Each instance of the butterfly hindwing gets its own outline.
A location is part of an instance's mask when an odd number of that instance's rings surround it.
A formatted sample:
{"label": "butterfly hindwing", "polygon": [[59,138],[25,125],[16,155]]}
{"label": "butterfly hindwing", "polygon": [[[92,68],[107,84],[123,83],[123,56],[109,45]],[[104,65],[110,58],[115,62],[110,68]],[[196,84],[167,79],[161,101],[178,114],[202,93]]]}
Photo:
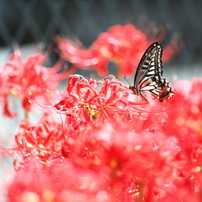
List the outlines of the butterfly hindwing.
{"label": "butterfly hindwing", "polygon": [[145,52],[138,66],[135,76],[134,82],[134,86],[129,87],[136,95],[140,95],[147,102],[146,93],[150,92],[153,96],[157,98],[161,101],[163,101],[166,97],[170,96],[172,91],[165,79],[162,76],[163,70],[162,59],[163,47],[160,43],[156,42],[152,44],[151,44],[147,50]]}

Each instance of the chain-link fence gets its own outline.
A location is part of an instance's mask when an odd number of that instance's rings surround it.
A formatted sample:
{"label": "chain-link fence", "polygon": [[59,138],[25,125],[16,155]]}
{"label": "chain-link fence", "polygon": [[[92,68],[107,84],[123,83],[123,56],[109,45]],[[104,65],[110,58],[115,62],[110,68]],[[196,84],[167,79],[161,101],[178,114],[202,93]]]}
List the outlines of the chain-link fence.
{"label": "chain-link fence", "polygon": [[20,46],[24,44],[35,44],[42,41],[47,46],[51,45],[52,37],[58,34],[63,34],[66,36],[79,38],[86,47],[90,46],[100,33],[106,31],[108,27],[117,24],[123,25],[127,23],[132,23],[141,30],[149,29],[150,23],[156,23],[157,27],[164,26],[169,26],[167,37],[165,43],[169,41],[173,34],[181,34],[185,47],[182,51],[170,64],[173,68],[173,73],[182,75],[187,68],[192,68],[192,73],[198,75],[201,70],[200,64],[202,56],[202,1],[176,0],[165,1],[159,0],[142,0],[138,1],[132,0],[0,0],[0,47],[6,47],[7,56],[11,53],[14,42],[17,42]]}

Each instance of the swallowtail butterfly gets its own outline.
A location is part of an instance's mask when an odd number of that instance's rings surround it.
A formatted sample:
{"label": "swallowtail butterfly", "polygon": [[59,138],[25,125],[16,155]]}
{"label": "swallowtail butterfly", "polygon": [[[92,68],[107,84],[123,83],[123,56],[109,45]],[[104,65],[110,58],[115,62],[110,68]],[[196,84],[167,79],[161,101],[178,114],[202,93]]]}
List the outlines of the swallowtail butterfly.
{"label": "swallowtail butterfly", "polygon": [[166,98],[170,98],[173,95],[172,90],[165,78],[162,77],[163,70],[162,59],[163,48],[162,44],[158,43],[159,42],[154,42],[154,43],[150,45],[143,55],[137,68],[134,80],[134,86],[130,86],[130,88],[134,93],[136,95],[140,96],[146,101],[148,101],[146,95],[149,92],[160,101],[163,102]]}

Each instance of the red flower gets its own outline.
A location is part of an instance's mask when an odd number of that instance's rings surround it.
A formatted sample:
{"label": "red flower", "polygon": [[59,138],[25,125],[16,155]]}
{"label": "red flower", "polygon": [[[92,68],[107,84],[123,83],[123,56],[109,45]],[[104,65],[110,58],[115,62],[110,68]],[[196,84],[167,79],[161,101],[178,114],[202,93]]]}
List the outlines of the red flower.
{"label": "red flower", "polygon": [[43,100],[47,104],[51,104],[47,102],[49,97],[51,93],[56,93],[55,90],[61,80],[68,76],[68,72],[64,73],[58,74],[57,73],[61,66],[59,63],[52,68],[46,68],[41,65],[45,62],[45,58],[42,54],[38,54],[30,56],[25,60],[23,60],[18,49],[15,53],[10,55],[10,61],[4,64],[2,70],[1,68],[0,77],[1,88],[0,91],[0,99],[4,105],[4,115],[9,116],[7,117],[12,117],[16,115],[16,113],[12,113],[8,108],[9,106],[8,102],[9,102],[8,96],[11,95],[20,97],[23,107],[27,112],[31,111],[32,106],[34,101],[36,102],[36,98]]}
{"label": "red flower", "polygon": [[[92,170],[105,175],[106,177],[108,186],[113,190],[115,195],[118,194],[117,199],[124,201],[127,196],[129,202],[133,200],[137,201],[141,194],[145,192],[144,197],[148,197],[148,201],[155,197],[161,198],[169,196],[169,193],[176,191],[177,187],[182,185],[182,180],[186,181],[187,180],[189,184],[193,183],[195,179],[191,180],[190,178],[195,172],[192,171],[188,165],[189,161],[185,158],[178,159],[181,153],[177,139],[173,138],[167,138],[164,134],[147,132],[147,130],[137,134],[130,130],[127,126],[121,127],[115,124],[103,124],[103,127],[93,129],[84,134],[88,134],[84,137],[74,140],[70,138],[64,144],[65,157],[69,159],[77,166],[81,167],[86,170]],[[124,192],[130,188],[134,190],[131,192]]]}
{"label": "red flower", "polygon": [[[114,61],[119,68],[118,75],[132,75],[134,72],[143,54],[147,48],[150,44],[158,39],[156,36],[152,41],[148,41],[145,34],[136,29],[134,25],[130,24],[125,25],[127,26],[116,25],[109,28],[107,32],[101,33],[93,44],[90,50],[86,50],[79,45],[81,43],[75,43],[70,40],[56,37],[56,41],[60,49],[60,56],[64,59],[71,62],[76,66],[80,68],[85,68],[93,67],[97,70],[100,75],[106,75],[108,72],[107,65],[110,61]],[[164,62],[168,61],[168,60],[179,52],[179,48],[176,44],[170,43],[165,49],[163,57],[165,59]]]}
{"label": "red flower", "polygon": [[73,129],[71,129],[75,137],[77,129],[80,131],[82,127],[88,125],[89,127],[93,127],[98,126],[102,123],[106,122],[123,124],[127,123],[129,128],[133,128],[137,131],[148,128],[153,127],[151,123],[155,124],[160,118],[162,120],[166,118],[162,110],[162,106],[158,102],[154,105],[150,105],[147,103],[142,103],[134,102],[129,101],[129,96],[131,92],[128,87],[119,81],[115,79],[113,75],[106,77],[100,81],[90,79],[89,81],[78,75],[69,76],[67,91],[67,96],[54,106],[59,113],[66,115],[68,124]]}
{"label": "red flower", "polygon": [[[133,102],[129,88],[111,76],[106,77],[102,80],[98,81],[92,79],[88,80],[78,75],[71,75],[68,81],[66,97],[54,106],[58,113],[63,114],[66,118],[65,122],[57,122],[45,114],[37,124],[30,124],[27,119],[22,121],[15,139],[17,147],[6,150],[15,158],[15,167],[20,162],[22,166],[8,190],[9,201],[27,200],[31,197],[41,201],[48,201],[47,195],[54,201],[63,201],[67,199],[75,201],[87,200],[102,201],[166,201],[170,202],[174,200],[189,201],[192,197],[195,202],[200,202],[201,176],[202,147],[201,130],[201,109],[202,105],[201,92],[202,79],[196,79],[191,83],[187,92],[178,89],[172,99],[164,103],[153,101],[149,103]],[[21,177],[26,177],[27,181],[23,181]]]}
{"label": "red flower", "polygon": [[[183,84],[184,86],[180,88],[185,88],[185,90],[177,90],[179,91],[174,97],[168,104],[168,109],[167,107],[166,113],[168,117],[167,123],[168,127],[165,132],[168,136],[176,136],[179,140],[181,150],[182,148],[184,158],[188,159],[188,163],[190,170],[198,168],[201,166],[202,156],[202,113],[201,115],[202,109],[202,99],[201,95],[202,91],[201,89],[202,81],[200,78],[196,78],[192,81],[187,84],[181,82],[181,87]],[[178,85],[180,84],[179,81]]]}
{"label": "red flower", "polygon": [[44,163],[50,163],[58,159],[62,158],[61,150],[62,144],[67,134],[65,136],[65,130],[62,124],[60,119],[58,123],[56,120],[52,120],[51,117],[46,114],[44,114],[38,122],[37,124],[32,124],[26,119],[22,120],[19,127],[18,132],[15,136],[15,142],[17,145],[17,147],[9,150],[9,151],[15,160],[14,163],[16,170],[17,170],[23,166],[24,162],[30,161],[33,157]]}
{"label": "red flower", "polygon": [[201,127],[202,129],[202,113],[201,115],[202,107],[202,99],[201,95],[202,91],[201,89],[202,81],[200,78],[195,78],[192,82],[182,83],[179,82],[177,88],[181,84],[181,88],[185,88],[184,90],[180,90],[180,88],[172,100],[168,104],[167,112],[166,112],[169,117],[169,122],[167,123],[173,127],[168,127],[169,134],[174,134],[180,138],[181,139],[185,139],[189,138],[197,140],[201,139],[202,132]]}
{"label": "red flower", "polygon": [[[51,136],[52,132],[47,127],[47,133],[50,131],[50,138],[40,135],[45,133],[38,127],[39,133],[35,136],[36,127],[30,127],[20,131],[23,135],[28,129],[30,131],[25,135],[28,147],[32,142],[33,150],[30,146],[28,153],[21,145],[21,153],[25,155],[23,167],[16,176],[9,189],[9,197],[14,201],[22,197],[31,197],[31,193],[39,198],[44,197],[43,190],[49,190],[50,196],[60,197],[64,190],[70,200],[76,194],[84,194],[84,197],[96,198],[98,193],[107,200],[114,199],[121,201],[138,201],[142,197],[147,201],[153,201],[154,198],[163,199],[169,199],[171,193],[177,193],[179,199],[183,200],[187,197],[182,192],[188,193],[195,198],[194,190],[197,186],[190,187],[192,184],[201,182],[193,177],[197,172],[190,169],[189,162],[185,157],[179,157],[184,152],[180,150],[180,143],[175,137],[169,138],[164,134],[157,132],[150,132],[146,130],[136,133],[126,126],[120,126],[116,124],[108,124],[102,123],[99,127],[83,130],[79,137],[74,139],[69,137],[68,133],[64,133],[67,138],[58,140],[59,147],[52,142],[57,142],[57,133]],[[62,146],[62,153],[65,158],[61,158],[61,155],[55,155],[54,151],[58,149],[57,154]],[[44,157],[52,150],[52,155],[44,161]],[[51,123],[48,127],[53,128],[55,124]],[[81,179],[86,179],[82,187]],[[39,156],[43,154],[43,159]],[[26,177],[27,180],[21,180]],[[19,134],[17,139],[20,139]],[[32,141],[28,140],[32,138]]]}
{"label": "red flower", "polygon": [[15,179],[12,183],[8,188],[8,192],[7,196],[9,202],[23,202],[21,201],[30,202],[37,202],[39,201],[48,202],[52,201],[57,202],[68,202],[72,201],[77,202],[88,201],[105,202],[109,201],[109,197],[107,193],[103,188],[104,180],[101,175],[96,174],[96,173],[81,169],[72,165],[70,162],[64,162],[62,163],[58,161],[53,164],[49,165],[45,165],[33,159],[25,164],[25,169],[20,170],[16,175]]}

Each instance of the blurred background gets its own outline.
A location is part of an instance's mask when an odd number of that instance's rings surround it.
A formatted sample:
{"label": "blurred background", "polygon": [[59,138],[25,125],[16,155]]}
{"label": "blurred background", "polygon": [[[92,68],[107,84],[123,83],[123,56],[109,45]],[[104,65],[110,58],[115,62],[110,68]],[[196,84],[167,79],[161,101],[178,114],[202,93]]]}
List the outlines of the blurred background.
{"label": "blurred background", "polygon": [[[162,42],[164,46],[168,44],[173,37],[178,36],[184,46],[181,52],[170,61],[164,65],[164,74],[167,80],[176,77],[179,79],[191,79],[196,76],[202,77],[202,0],[107,0],[0,0],[0,65],[9,60],[9,56],[13,51],[14,44],[18,44],[21,50],[24,59],[30,54],[34,53],[41,48],[48,49],[53,43],[53,37],[58,34],[73,38],[78,38],[87,48],[93,43],[101,32],[105,32],[109,27],[117,24],[124,25],[130,22],[143,32],[158,27],[159,29],[167,27],[167,34],[165,40]],[[2,117],[0,121],[3,125],[0,128],[0,135],[4,140],[8,142],[12,141],[8,135],[9,133],[13,134],[13,130],[19,125],[19,120],[24,117],[20,114],[17,119],[8,120]],[[48,59],[47,67],[54,65],[58,58],[55,48]],[[89,75],[89,71],[79,70],[77,73]],[[3,172],[0,171],[0,178],[5,177]],[[4,127],[11,124],[12,121],[13,127]],[[18,106],[14,106],[15,109],[21,105]],[[12,165],[12,159],[10,164]]]}
{"label": "blurred background", "polygon": [[[13,46],[16,42],[19,46],[25,58],[29,53],[34,53],[38,47],[48,48],[53,42],[53,37],[59,33],[67,37],[74,38],[78,38],[87,48],[93,43],[101,32],[105,32],[109,27],[117,24],[124,25],[128,23],[132,23],[143,32],[155,26],[160,28],[167,27],[167,34],[165,39],[162,43],[165,45],[168,44],[172,37],[176,35],[180,36],[181,40],[185,46],[181,52],[168,63],[165,64],[164,73],[169,77],[177,76],[178,79],[191,79],[195,76],[202,76],[202,66],[201,68],[202,56],[202,1],[198,0],[138,0],[61,0],[0,0],[0,63],[7,61],[9,54],[13,52]],[[54,51],[49,58],[50,66],[55,63],[58,57]],[[83,74],[90,74],[88,72]]]}

